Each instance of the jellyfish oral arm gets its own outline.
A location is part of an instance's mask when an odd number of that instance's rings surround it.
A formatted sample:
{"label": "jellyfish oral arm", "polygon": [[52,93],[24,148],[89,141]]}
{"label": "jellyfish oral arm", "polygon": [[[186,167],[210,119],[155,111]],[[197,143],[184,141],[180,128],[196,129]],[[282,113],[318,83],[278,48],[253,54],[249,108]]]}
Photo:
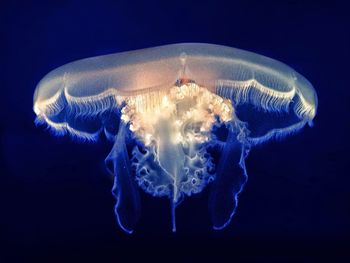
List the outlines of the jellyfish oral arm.
{"label": "jellyfish oral arm", "polygon": [[[216,172],[216,179],[211,187],[208,204],[214,230],[220,230],[226,227],[230,222],[237,209],[238,203],[238,196],[242,191],[246,183],[248,178],[245,166],[245,159],[248,154],[249,148],[244,141],[245,139],[245,134],[242,134],[243,130],[239,126],[239,122],[233,123],[230,130],[225,144],[222,151],[222,156],[219,162]],[[242,140],[237,139],[241,137]]]}
{"label": "jellyfish oral arm", "polygon": [[128,100],[122,111],[121,119],[129,128],[132,134],[139,143],[133,150],[132,164],[136,172],[136,180],[144,191],[155,196],[166,196],[171,200],[172,220],[172,230],[176,231],[175,216],[175,209],[181,202],[184,196],[199,193],[210,182],[214,180],[215,174],[209,171],[215,167],[207,151],[207,145],[213,143],[212,127],[219,122],[226,123],[232,121],[233,109],[231,102],[216,95],[194,83],[187,83],[180,86],[175,86],[164,94],[154,94],[147,97],[141,95]]}
{"label": "jellyfish oral arm", "polygon": [[125,124],[122,124],[119,129],[118,135],[116,137],[112,151],[110,153],[106,159],[106,164],[110,171],[114,176],[114,184],[112,189],[112,193],[116,200],[115,212],[119,226],[127,233],[131,234],[140,216],[140,198],[136,183],[131,176],[130,163],[125,142],[125,137],[126,129]]}

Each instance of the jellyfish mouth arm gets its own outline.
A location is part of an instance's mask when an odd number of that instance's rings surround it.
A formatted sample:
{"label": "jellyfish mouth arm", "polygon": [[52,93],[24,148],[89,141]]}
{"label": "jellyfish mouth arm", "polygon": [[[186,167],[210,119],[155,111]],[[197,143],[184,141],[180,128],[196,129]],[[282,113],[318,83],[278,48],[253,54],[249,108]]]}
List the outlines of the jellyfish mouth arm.
{"label": "jellyfish mouth arm", "polygon": [[245,136],[240,128],[236,131],[234,127],[239,127],[234,124],[230,130],[225,144],[222,150],[221,157],[216,170],[216,178],[211,187],[208,204],[214,230],[220,230],[226,227],[230,222],[236,212],[238,204],[238,196],[243,190],[248,178],[245,165],[245,158],[248,156],[249,148],[245,143]]}
{"label": "jellyfish mouth arm", "polygon": [[208,143],[212,138],[212,131],[213,125],[227,123],[231,120],[233,112],[232,104],[229,100],[225,100],[193,82],[179,83],[179,86],[174,86],[164,93],[158,93],[136,96],[127,100],[121,112],[121,120],[127,124],[135,139],[140,143],[133,150],[132,164],[135,168],[136,180],[142,189],[154,196],[166,196],[171,200],[172,223],[172,230],[176,231],[175,216],[175,208],[180,204],[184,197],[201,192],[207,184],[214,180],[214,165],[206,147]]}
{"label": "jellyfish mouth arm", "polygon": [[116,200],[115,212],[119,226],[127,233],[131,234],[133,232],[134,228],[140,217],[140,198],[136,183],[131,174],[131,169],[125,141],[126,129],[125,124],[122,123],[119,128],[119,131],[116,137],[113,148],[105,161],[108,168],[114,176],[114,184],[112,189],[112,193]]}
{"label": "jellyfish mouth arm", "polygon": [[[177,206],[181,203],[182,199],[181,186],[181,182],[186,175],[184,171],[185,163],[185,154],[182,148],[179,143],[174,143],[169,140],[171,133],[164,131],[158,133],[157,140],[158,141],[157,148],[157,161],[160,167],[169,178],[170,181],[172,181],[172,194],[170,195],[171,205],[172,229],[173,232],[176,232],[176,220],[175,211]],[[169,120],[163,122],[159,122],[159,128],[162,130],[161,126],[166,123],[168,124]]]}

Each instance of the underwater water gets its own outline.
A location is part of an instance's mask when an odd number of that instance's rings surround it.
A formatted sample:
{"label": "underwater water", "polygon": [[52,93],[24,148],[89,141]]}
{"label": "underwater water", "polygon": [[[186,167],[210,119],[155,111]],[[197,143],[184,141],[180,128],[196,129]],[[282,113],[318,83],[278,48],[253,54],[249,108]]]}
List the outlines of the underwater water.
{"label": "underwater water", "polygon": [[[1,42],[2,80],[1,127],[0,189],[2,213],[0,219],[1,235],[0,262],[39,262],[163,260],[169,258],[179,261],[226,262],[307,262],[338,261],[347,257],[346,248],[350,238],[349,179],[347,172],[349,92],[347,88],[347,49],[348,45],[346,6],[337,1],[331,3],[315,1],[269,1],[208,2],[204,5],[198,2],[152,3],[148,1],[137,4],[131,2],[97,1],[24,2],[14,1],[2,4],[0,9],[1,31],[4,37]],[[308,79],[317,92],[318,106],[312,128],[306,122],[302,130],[282,138],[273,138],[249,148],[244,164],[249,178],[238,198],[239,204],[230,223],[221,230],[213,230],[215,217],[226,213],[213,213],[212,190],[217,182],[217,171],[223,150],[218,146],[222,140],[235,147],[227,162],[237,165],[230,168],[222,164],[219,172],[225,176],[235,169],[240,172],[241,142],[232,142],[225,123],[216,119],[210,132],[196,133],[201,126],[189,125],[182,135],[197,135],[194,139],[218,142],[215,147],[202,144],[209,156],[200,151],[207,160],[195,167],[210,167],[209,158],[215,166],[211,174],[186,188],[185,177],[181,178],[183,199],[176,195],[177,204],[174,218],[172,212],[172,193],[163,192],[164,197],[155,197],[144,179],[148,178],[140,164],[149,167],[154,165],[147,156],[151,151],[154,138],[130,130],[130,122],[120,122],[120,117],[131,120],[127,110],[132,109],[132,103],[106,113],[110,118],[105,127],[117,142],[126,142],[125,149],[107,138],[104,130],[98,142],[91,140],[74,140],[68,135],[54,137],[48,128],[34,125],[33,94],[36,86],[45,74],[70,61],[145,48],[185,42],[213,43],[243,49],[281,61]],[[116,165],[120,151],[127,152],[131,164],[131,172],[140,171],[134,188],[124,182],[129,190],[126,194],[140,201],[140,209],[135,211],[137,222],[129,221],[134,231],[130,236],[120,227],[113,211],[117,201],[111,193]],[[249,123],[251,139],[278,127],[286,127],[299,119],[295,113],[286,118],[283,112],[267,111],[251,105],[244,104],[232,107],[240,121]],[[69,119],[73,127],[83,127],[85,132],[92,133],[99,131],[100,123],[76,117]],[[223,89],[219,95],[208,85],[204,85],[197,79],[182,84],[195,85],[225,99],[231,99]],[[150,122],[143,123],[151,130],[159,119],[153,114]],[[223,180],[222,188],[243,183]],[[186,140],[182,137],[180,151],[187,154]],[[168,86],[168,90],[181,87],[181,80]],[[59,121],[62,116],[52,116],[52,121]],[[180,105],[182,100],[168,100]],[[172,139],[161,135],[164,142]],[[175,146],[162,152],[175,151]],[[176,221],[176,233],[171,231]],[[294,112],[293,102],[288,109]],[[116,137],[119,129],[125,131]],[[167,171],[177,168],[166,166]],[[94,84],[90,79],[85,85]],[[177,119],[185,117],[177,113]],[[226,219],[216,218],[220,223]],[[194,145],[195,151],[202,148]]]}

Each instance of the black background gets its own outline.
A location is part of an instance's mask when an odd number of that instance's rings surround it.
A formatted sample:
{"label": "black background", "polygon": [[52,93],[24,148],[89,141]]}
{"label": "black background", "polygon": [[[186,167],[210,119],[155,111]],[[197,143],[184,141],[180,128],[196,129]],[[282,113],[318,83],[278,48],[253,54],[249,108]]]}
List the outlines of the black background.
{"label": "black background", "polygon": [[[61,1],[7,1],[0,4],[1,103],[0,114],[1,157],[0,204],[0,262],[49,262],[92,261],[96,262],[167,261],[176,260],[180,262],[348,262],[350,245],[350,177],[348,171],[350,94],[349,87],[349,8],[339,1],[320,2],[316,1],[178,1]],[[252,150],[247,161],[249,181],[241,197],[238,212],[229,227],[220,232],[212,230],[207,210],[207,192],[186,200],[177,210],[178,233],[171,233],[169,202],[142,194],[142,218],[133,235],[126,235],[117,226],[113,212],[114,200],[110,193],[112,183],[102,164],[112,145],[103,140],[97,144],[76,143],[67,137],[55,137],[42,127],[35,127],[32,98],[36,84],[48,71],[76,59],[178,42],[206,42],[226,45],[260,53],[286,63],[308,78],[319,95],[319,106],[313,129],[308,127],[300,133],[281,142],[273,142]]]}

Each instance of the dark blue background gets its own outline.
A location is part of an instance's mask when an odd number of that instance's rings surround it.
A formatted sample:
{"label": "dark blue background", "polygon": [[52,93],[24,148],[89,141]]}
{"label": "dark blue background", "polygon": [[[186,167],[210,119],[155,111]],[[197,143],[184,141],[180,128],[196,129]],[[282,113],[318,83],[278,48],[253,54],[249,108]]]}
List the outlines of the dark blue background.
{"label": "dark blue background", "polygon": [[[124,262],[128,259],[151,260],[172,260],[200,262],[318,262],[324,260],[343,263],[348,256],[345,248],[350,246],[350,176],[346,169],[349,164],[349,107],[350,100],[349,77],[349,33],[348,8],[339,1],[326,2],[293,0],[285,1],[161,1],[157,2],[111,1],[9,1],[0,3],[1,104],[0,115],[1,155],[0,206],[1,239],[0,262],[29,262],[33,261],[60,262],[77,261]],[[103,166],[103,161],[111,147],[105,140],[98,144],[79,144],[65,137],[61,138],[54,137],[42,127],[35,127],[32,106],[32,96],[37,82],[49,71],[63,64],[81,58],[177,42],[205,42],[227,45],[259,53],[285,62],[307,77],[316,89],[319,97],[319,107],[313,128],[306,128],[300,133],[281,142],[273,142],[253,150],[247,161],[249,181],[241,197],[238,212],[229,227],[220,232],[212,231],[207,210],[207,192],[193,198],[188,198],[177,210],[178,233],[171,233],[169,204],[167,200],[157,199],[143,195],[142,218],[133,236],[126,235],[117,227],[113,211],[114,201],[110,193],[112,183]]]}

